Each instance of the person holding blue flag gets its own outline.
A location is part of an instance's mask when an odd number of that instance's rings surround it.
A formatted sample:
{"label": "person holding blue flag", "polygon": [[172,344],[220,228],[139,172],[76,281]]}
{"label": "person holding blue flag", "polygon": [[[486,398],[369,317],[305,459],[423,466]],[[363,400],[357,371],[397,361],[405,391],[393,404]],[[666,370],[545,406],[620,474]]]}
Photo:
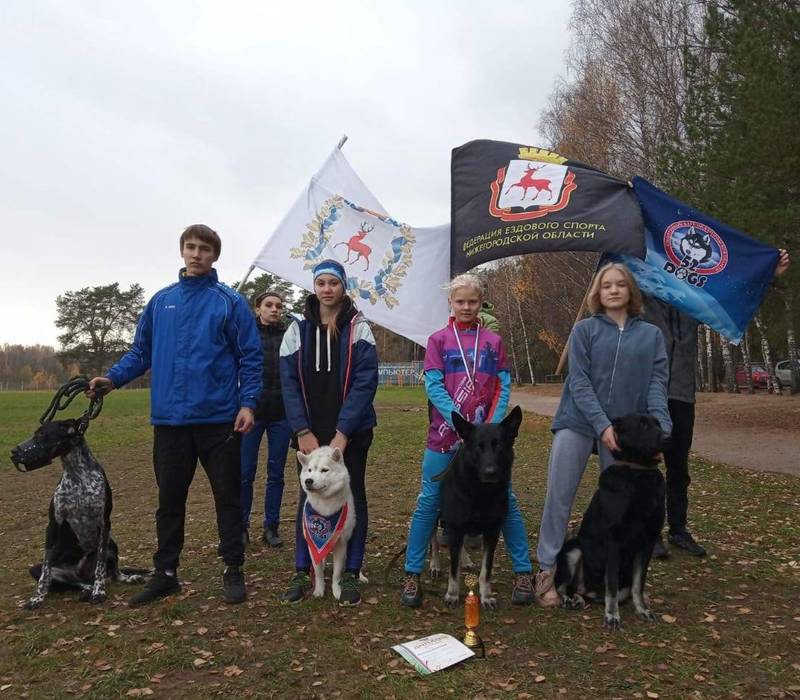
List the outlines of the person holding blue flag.
{"label": "person holding blue flag", "polygon": [[[641,177],[633,178],[633,188],[640,205],[645,225],[646,256],[644,260],[625,255],[606,255],[601,262],[620,261],[629,267],[645,297],[645,319],[660,328],[665,338],[669,364],[668,404],[673,426],[671,449],[665,450],[668,535],[668,543],[694,556],[705,556],[706,549],[696,542],[688,527],[688,488],[690,481],[688,459],[693,437],[698,324],[704,323],[733,342],[741,341],[752,318],[760,306],[774,278],[784,273],[789,268],[789,253],[762,243],[670,196]],[[658,540],[653,555],[661,559],[669,555],[662,541]]]}
{"label": "person holding blue flag", "polygon": [[[692,445],[695,416],[695,369],[697,361],[697,337],[698,321],[666,303],[652,296],[645,296],[644,319],[661,329],[665,337],[669,371],[668,394],[668,408],[673,423],[672,440],[669,448],[664,450],[664,459],[666,470],[666,503],[669,544],[680,549],[693,556],[701,557],[706,555],[706,549],[695,540],[688,527],[688,489],[691,482],[689,471],[689,453]],[[789,253],[781,248],[775,274],[776,278],[786,272],[790,263]],[[660,536],[653,551],[656,558],[666,558],[669,554],[663,540]]]}

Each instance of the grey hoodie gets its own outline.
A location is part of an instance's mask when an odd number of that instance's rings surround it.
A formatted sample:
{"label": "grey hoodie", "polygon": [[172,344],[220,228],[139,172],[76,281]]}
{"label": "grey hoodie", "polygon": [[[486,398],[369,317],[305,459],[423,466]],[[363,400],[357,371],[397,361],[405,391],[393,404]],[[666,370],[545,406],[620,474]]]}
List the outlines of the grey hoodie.
{"label": "grey hoodie", "polygon": [[590,437],[599,437],[611,423],[611,419],[633,412],[650,413],[658,419],[663,430],[669,433],[672,429],[667,404],[667,382],[668,378],[667,357],[663,335],[657,327],[644,321],[638,316],[629,317],[621,331],[613,319],[601,313],[581,321],[573,328],[569,341],[569,373],[552,426],[553,431],[566,428]]}

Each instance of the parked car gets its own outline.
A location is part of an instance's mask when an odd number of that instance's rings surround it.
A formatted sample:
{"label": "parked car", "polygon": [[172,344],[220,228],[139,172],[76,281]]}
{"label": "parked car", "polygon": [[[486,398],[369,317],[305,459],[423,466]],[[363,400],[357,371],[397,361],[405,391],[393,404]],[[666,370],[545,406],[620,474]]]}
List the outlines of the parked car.
{"label": "parked car", "polygon": [[[791,360],[785,360],[776,363],[775,368],[776,381],[780,389],[791,386]],[[800,364],[795,360],[795,366],[800,372]]]}
{"label": "parked car", "polygon": [[[758,364],[751,364],[752,376],[753,384],[754,388],[760,388],[767,389],[769,376],[764,365]],[[736,382],[739,387],[747,387],[747,373],[743,364],[736,367]]]}

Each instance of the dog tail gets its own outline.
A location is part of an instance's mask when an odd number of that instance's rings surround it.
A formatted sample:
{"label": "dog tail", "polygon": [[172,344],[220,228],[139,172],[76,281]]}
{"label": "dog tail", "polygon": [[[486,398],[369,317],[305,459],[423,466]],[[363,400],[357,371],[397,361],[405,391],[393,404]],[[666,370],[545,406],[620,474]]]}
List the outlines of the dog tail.
{"label": "dog tail", "polygon": [[391,559],[386,567],[384,574],[384,585],[389,586],[389,579],[393,568],[394,568],[401,556],[405,554],[407,549],[407,545],[404,545]]}

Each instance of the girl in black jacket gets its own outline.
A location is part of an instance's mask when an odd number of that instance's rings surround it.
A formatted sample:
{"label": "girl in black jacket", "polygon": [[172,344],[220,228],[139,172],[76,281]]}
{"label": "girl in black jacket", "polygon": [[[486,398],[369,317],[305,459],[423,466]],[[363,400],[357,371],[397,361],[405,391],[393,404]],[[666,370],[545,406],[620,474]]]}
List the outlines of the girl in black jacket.
{"label": "girl in black jacket", "polygon": [[279,293],[269,290],[258,295],[255,300],[257,323],[264,355],[262,378],[262,390],[255,412],[255,422],[251,431],[243,436],[241,447],[242,518],[245,542],[249,542],[250,516],[253,498],[253,485],[257,471],[262,436],[266,433],[268,453],[262,541],[270,546],[280,547],[283,543],[278,533],[278,529],[284,484],[284,471],[291,434],[285,414],[282,398],[279,365],[279,350],[286,328],[283,322],[284,301]]}

